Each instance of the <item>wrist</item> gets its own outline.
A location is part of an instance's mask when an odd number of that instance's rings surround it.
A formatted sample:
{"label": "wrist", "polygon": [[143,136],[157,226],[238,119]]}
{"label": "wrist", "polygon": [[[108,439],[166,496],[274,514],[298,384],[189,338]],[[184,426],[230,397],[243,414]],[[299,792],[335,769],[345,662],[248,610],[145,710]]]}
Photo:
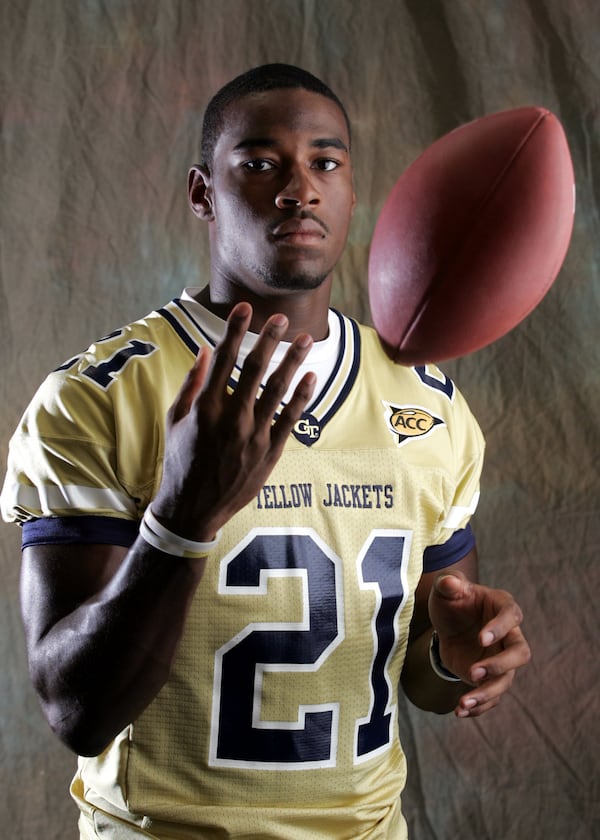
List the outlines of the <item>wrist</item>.
{"label": "wrist", "polygon": [[206,557],[219,541],[221,534],[219,529],[213,539],[205,541],[190,540],[170,530],[160,522],[153,513],[149,504],[146,509],[140,523],[139,534],[150,545],[164,553],[181,558],[195,559]]}
{"label": "wrist", "polygon": [[431,667],[435,674],[442,679],[448,682],[461,682],[461,678],[446,668],[442,661],[439,646],[439,638],[436,630],[433,630],[430,641],[429,648],[429,658]]}
{"label": "wrist", "polygon": [[220,525],[215,523],[211,519],[200,515],[194,511],[189,511],[184,499],[178,499],[165,493],[161,494],[160,490],[146,508],[159,524],[173,533],[187,540],[205,542],[209,543],[215,539]]}

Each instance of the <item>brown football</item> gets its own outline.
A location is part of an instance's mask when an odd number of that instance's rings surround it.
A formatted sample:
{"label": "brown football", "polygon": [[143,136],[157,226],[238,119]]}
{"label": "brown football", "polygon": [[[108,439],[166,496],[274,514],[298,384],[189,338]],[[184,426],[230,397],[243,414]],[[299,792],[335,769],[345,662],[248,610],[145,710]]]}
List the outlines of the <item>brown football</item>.
{"label": "brown football", "polygon": [[481,348],[510,331],[539,303],[554,281],[564,261],[572,231],[574,208],[574,173],[567,141],[559,119],[543,107],[523,107],[488,115],[457,128],[433,143],[398,179],[377,220],[369,256],[369,298],[374,325],[389,355],[400,364],[414,365],[460,357]]}

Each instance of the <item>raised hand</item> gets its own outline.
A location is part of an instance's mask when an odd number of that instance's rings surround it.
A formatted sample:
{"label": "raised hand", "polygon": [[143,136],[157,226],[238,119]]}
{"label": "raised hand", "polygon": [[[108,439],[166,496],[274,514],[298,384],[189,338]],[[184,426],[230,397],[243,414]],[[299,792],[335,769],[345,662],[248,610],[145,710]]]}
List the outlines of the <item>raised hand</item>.
{"label": "raised hand", "polygon": [[231,311],[224,337],[211,356],[207,349],[201,350],[168,414],[166,445],[161,485],[152,505],[153,512],[169,529],[186,538],[201,541],[211,540],[219,528],[257,494],[280,456],[286,441],[312,395],[316,379],[310,372],[301,379],[288,403],[275,420],[274,415],[288,389],[293,376],[313,345],[308,333],[296,336],[282,362],[270,377],[257,400],[257,393],[272,355],[287,330],[288,322],[284,315],[274,315],[267,320],[255,346],[246,358],[235,392],[228,391],[228,382],[252,316],[252,309],[248,303],[239,303]]}
{"label": "raised hand", "polygon": [[432,623],[439,636],[440,652],[444,666],[475,688],[460,698],[456,713],[460,717],[480,715],[497,705],[501,697],[511,686],[516,670],[530,661],[530,648],[521,630],[522,612],[510,593],[470,582],[461,572],[454,571],[437,577],[429,597],[429,612]]}

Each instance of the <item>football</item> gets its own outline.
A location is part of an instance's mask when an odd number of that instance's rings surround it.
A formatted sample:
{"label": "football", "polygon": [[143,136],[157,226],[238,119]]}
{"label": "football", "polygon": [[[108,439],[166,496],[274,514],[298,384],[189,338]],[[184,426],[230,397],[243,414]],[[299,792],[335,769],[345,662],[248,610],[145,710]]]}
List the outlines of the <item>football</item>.
{"label": "football", "polygon": [[460,357],[478,350],[502,336],[524,319],[547,293],[563,264],[572,232],[574,208],[574,172],[565,133],[558,118],[545,108],[530,106],[498,112],[460,126],[433,143],[401,175],[387,198],[376,223],[369,254],[369,299],[373,324],[389,356],[400,364],[417,365]]}

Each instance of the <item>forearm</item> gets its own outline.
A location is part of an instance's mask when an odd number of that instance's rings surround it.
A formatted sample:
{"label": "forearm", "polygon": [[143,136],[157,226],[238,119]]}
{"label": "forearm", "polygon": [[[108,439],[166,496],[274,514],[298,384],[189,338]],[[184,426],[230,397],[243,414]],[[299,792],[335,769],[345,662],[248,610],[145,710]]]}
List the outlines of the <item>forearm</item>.
{"label": "forearm", "polygon": [[439,677],[431,667],[429,652],[432,630],[429,629],[409,642],[401,677],[401,684],[405,694],[413,704],[426,711],[430,711],[439,714],[447,714],[455,709],[461,696],[471,688],[463,682],[449,682]]}
{"label": "forearm", "polygon": [[53,623],[29,643],[31,673],[50,725],[69,747],[80,754],[98,754],[122,728],[135,719],[154,698],[167,679],[183,630],[187,613],[203,571],[205,559],[186,560],[163,554],[138,538],[107,585],[96,595]]}

